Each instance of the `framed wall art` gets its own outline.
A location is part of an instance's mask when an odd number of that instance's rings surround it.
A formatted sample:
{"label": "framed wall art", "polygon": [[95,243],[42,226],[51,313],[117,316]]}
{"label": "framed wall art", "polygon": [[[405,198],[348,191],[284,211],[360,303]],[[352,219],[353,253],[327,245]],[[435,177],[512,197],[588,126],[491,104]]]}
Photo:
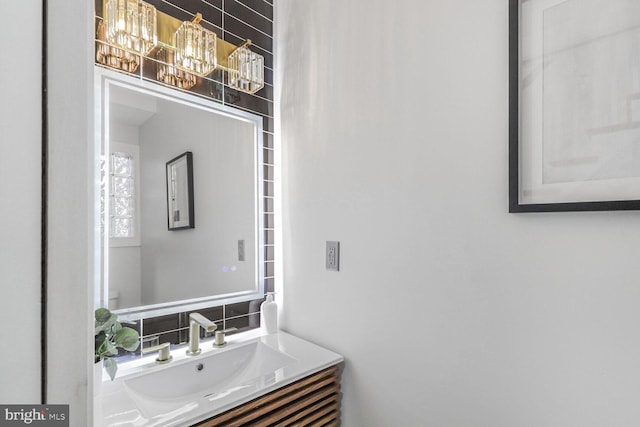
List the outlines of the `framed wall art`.
{"label": "framed wall art", "polygon": [[193,154],[190,152],[186,152],[166,163],[167,198],[168,226],[168,230],[178,230],[182,229],[195,228],[194,202],[193,179]]}
{"label": "framed wall art", "polygon": [[619,210],[640,210],[640,0],[510,0],[509,50],[510,85],[509,176],[509,212],[521,212]]}

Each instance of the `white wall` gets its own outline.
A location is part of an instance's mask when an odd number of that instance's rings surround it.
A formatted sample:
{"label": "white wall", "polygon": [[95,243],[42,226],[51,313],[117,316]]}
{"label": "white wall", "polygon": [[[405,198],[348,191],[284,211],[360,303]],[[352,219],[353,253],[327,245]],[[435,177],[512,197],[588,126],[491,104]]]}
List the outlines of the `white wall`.
{"label": "white wall", "polygon": [[93,4],[84,0],[71,0],[62,2],[49,1],[48,16],[49,175],[48,200],[49,204],[48,225],[48,292],[47,297],[48,317],[48,373],[47,377],[48,403],[70,404],[70,426],[75,427],[91,425],[92,409],[91,391],[93,367],[93,284],[95,270],[92,257],[94,228],[91,219],[93,215],[94,184],[88,177],[92,176],[93,160],[93,41]]}
{"label": "white wall", "polygon": [[[111,309],[141,306],[141,250],[140,246],[109,247],[109,295],[111,296],[117,293],[118,298],[115,302],[110,301],[109,309]],[[117,304],[117,307],[110,305]]]}
{"label": "white wall", "polygon": [[[254,289],[255,284],[255,196],[255,164],[254,129],[251,124],[206,111],[174,103],[158,102],[158,113],[140,127],[140,145],[142,244],[141,257],[142,301],[145,305]],[[195,228],[173,231],[167,230],[166,162],[185,152],[193,152]],[[245,239],[245,261],[238,261],[237,241]]]}
{"label": "white wall", "polygon": [[[345,427],[364,426],[521,426],[634,426],[640,424],[640,349],[639,218],[637,212],[533,214],[507,214],[508,94],[508,2],[503,0],[401,0],[393,3],[379,0],[280,0],[276,2],[277,79],[283,159],[284,328],[345,355],[343,418]],[[341,272],[324,270],[325,240],[341,241]]]}
{"label": "white wall", "polygon": [[[6,18],[0,29],[0,47],[5,59],[0,61],[0,156],[0,193],[1,197],[0,222],[3,226],[0,241],[0,322],[6,330],[2,333],[5,351],[0,352],[0,377],[4,386],[0,386],[0,403],[40,403],[40,265],[41,161],[41,63],[42,35],[40,23],[42,18],[42,2],[38,0],[29,0],[20,2],[0,2],[0,15]],[[33,25],[29,31],[24,31],[23,24],[25,15]],[[20,330],[20,339],[14,336],[9,330]],[[19,350],[8,351],[19,343]],[[18,34],[22,43],[14,43]]]}

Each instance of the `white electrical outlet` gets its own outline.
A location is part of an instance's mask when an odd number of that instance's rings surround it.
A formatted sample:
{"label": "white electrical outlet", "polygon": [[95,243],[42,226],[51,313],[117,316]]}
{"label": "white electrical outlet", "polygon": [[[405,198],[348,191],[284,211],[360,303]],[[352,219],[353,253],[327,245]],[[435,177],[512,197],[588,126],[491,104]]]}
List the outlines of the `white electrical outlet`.
{"label": "white electrical outlet", "polygon": [[332,271],[339,271],[339,242],[335,241],[326,241],[326,269]]}

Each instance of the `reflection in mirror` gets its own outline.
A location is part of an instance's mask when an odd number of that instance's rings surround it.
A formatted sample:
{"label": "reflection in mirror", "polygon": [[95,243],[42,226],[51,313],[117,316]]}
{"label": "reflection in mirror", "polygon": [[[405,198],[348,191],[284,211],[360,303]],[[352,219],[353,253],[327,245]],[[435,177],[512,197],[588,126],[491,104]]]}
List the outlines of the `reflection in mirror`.
{"label": "reflection in mirror", "polygon": [[260,117],[171,89],[104,70],[97,70],[97,91],[102,122],[100,143],[104,161],[103,197],[104,227],[101,291],[105,302],[126,320],[197,309],[218,304],[261,298],[263,294],[262,193],[262,131]]}
{"label": "reflection in mirror", "polygon": [[166,168],[167,186],[167,206],[168,226],[170,230],[177,230],[195,227],[195,219],[193,189],[193,156],[191,152],[187,152],[166,163]]}

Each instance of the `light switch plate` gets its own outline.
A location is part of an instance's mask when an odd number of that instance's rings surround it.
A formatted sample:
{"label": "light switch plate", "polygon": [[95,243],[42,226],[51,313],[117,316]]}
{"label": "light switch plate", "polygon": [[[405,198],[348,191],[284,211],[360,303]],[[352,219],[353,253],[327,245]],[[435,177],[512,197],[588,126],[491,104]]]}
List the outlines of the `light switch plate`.
{"label": "light switch plate", "polygon": [[245,261],[245,241],[243,240],[238,240],[238,261]]}

